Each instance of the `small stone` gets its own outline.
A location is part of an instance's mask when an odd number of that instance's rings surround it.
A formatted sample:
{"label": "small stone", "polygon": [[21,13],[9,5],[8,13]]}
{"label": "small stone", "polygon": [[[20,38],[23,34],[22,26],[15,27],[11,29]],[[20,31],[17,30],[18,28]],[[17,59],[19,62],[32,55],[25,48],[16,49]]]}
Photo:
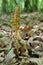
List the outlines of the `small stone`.
{"label": "small stone", "polygon": [[0,57],[0,63],[4,61],[4,58],[2,57]]}
{"label": "small stone", "polygon": [[4,52],[1,52],[0,55],[0,57],[4,57]]}

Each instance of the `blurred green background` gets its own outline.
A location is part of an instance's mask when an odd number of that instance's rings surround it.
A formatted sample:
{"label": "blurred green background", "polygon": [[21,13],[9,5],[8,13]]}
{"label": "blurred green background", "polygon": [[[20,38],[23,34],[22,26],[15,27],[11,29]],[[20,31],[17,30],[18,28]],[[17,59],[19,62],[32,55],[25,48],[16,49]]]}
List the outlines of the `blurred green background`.
{"label": "blurred green background", "polygon": [[43,0],[0,0],[0,12],[7,13],[8,14],[13,12],[17,4],[18,6],[19,4],[21,11],[22,12],[35,12],[33,11],[37,12],[35,11],[42,12],[43,12]]}

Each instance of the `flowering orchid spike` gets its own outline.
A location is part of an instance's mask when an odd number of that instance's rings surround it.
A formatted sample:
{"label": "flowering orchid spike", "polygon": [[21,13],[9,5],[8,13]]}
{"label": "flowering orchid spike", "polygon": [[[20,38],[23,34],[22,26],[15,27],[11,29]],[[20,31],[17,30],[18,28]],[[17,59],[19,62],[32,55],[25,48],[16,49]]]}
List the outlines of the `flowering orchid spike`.
{"label": "flowering orchid spike", "polygon": [[13,13],[12,22],[12,31],[15,31],[19,29],[20,23],[20,10],[19,6],[16,6],[15,12]]}

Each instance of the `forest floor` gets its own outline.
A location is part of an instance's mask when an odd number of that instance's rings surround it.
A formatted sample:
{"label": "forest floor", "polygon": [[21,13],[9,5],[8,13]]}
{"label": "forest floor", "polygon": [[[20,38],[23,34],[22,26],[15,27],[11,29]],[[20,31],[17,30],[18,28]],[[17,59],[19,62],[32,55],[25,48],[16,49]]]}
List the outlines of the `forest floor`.
{"label": "forest floor", "polygon": [[[15,48],[15,47],[14,43],[15,44],[14,36],[12,39],[12,32],[11,34],[12,28],[12,13],[11,15],[1,14],[0,15],[0,65],[43,65],[43,14],[36,12],[32,13],[25,13],[20,15],[21,17],[20,29],[22,33],[20,34],[22,35],[20,35],[22,39],[21,42],[22,43],[24,44],[23,48],[21,43],[20,48],[22,49],[18,50],[18,53],[17,51],[19,45],[17,45],[17,48],[16,46],[17,49],[13,49]],[[26,42],[26,45],[29,45],[25,48],[24,49],[25,44]],[[19,57],[14,57],[17,55]],[[12,44],[13,42],[13,46]],[[14,52],[15,50],[15,54]],[[20,55],[19,53],[20,51]],[[28,47],[30,48],[27,48]]]}

